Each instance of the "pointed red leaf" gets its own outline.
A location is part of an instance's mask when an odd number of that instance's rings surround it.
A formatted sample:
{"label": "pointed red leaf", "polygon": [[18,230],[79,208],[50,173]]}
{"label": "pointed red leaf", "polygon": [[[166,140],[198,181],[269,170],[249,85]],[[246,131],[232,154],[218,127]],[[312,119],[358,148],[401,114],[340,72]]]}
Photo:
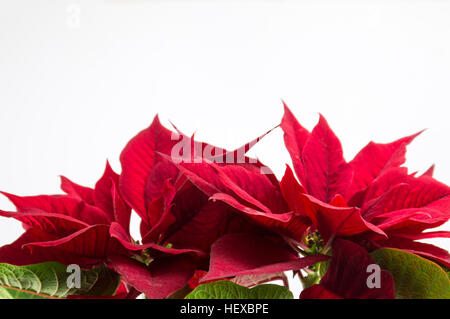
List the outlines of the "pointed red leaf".
{"label": "pointed red leaf", "polygon": [[297,181],[290,167],[286,165],[285,173],[280,183],[280,187],[282,195],[286,202],[290,210],[295,211],[299,213],[303,213],[305,209],[304,210],[304,205],[303,201],[300,197],[300,193],[301,194],[307,193],[304,189]]}
{"label": "pointed red leaf", "polygon": [[7,263],[20,266],[52,261],[60,262],[67,265],[70,264],[77,264],[83,267],[84,266],[89,267],[99,263],[99,259],[95,258],[89,258],[72,254],[55,248],[47,247],[46,248],[34,247],[37,249],[28,249],[30,248],[25,246],[30,243],[43,241],[44,242],[54,240],[55,236],[43,232],[36,228],[28,230],[14,242],[11,244],[0,247],[0,263]]}
{"label": "pointed red leaf", "polygon": [[110,263],[114,270],[120,274],[125,282],[144,294],[150,299],[161,299],[166,298],[179,289],[186,285],[194,273],[195,266],[191,259],[187,256],[175,256],[159,259],[152,262],[149,267],[132,259],[119,256],[114,256],[110,258]]}
{"label": "pointed red leaf", "polygon": [[221,193],[217,193],[210,198],[213,200],[217,200],[227,204],[249,220],[265,229],[275,232],[299,241],[301,240],[305,231],[310,225],[310,220],[306,216],[293,212],[289,212],[280,214],[266,213],[241,204],[233,197],[227,194]]}
{"label": "pointed red leaf", "polygon": [[352,180],[352,168],[346,163],[344,159],[341,145],[337,137],[329,127],[324,117],[320,115],[319,122],[313,130],[303,149],[303,160],[305,176],[305,186],[309,194],[327,203],[331,201],[336,194],[345,195]]}
{"label": "pointed red leaf", "polygon": [[66,215],[90,225],[101,224],[109,224],[111,220],[110,216],[100,209],[88,204],[85,202],[70,196],[60,195],[46,195],[22,197],[2,192],[16,207],[19,212],[24,212],[32,210],[40,210],[48,213]]}
{"label": "pointed red leaf", "polygon": [[110,230],[111,237],[116,238],[125,249],[132,251],[140,251],[146,249],[150,250],[158,255],[168,255],[189,254],[195,256],[203,257],[206,255],[204,253],[198,250],[194,249],[187,249],[171,248],[153,242],[149,243],[141,244],[136,244],[128,235],[124,229],[117,223],[112,223]]}
{"label": "pointed red leaf", "polygon": [[94,205],[94,190],[90,188],[79,185],[71,181],[67,178],[63,176],[61,176],[61,189],[67,194],[79,199],[83,200],[87,203],[91,205]]}
{"label": "pointed red leaf", "polygon": [[437,231],[433,232],[428,232],[416,234],[403,233],[397,232],[395,234],[396,237],[414,240],[426,239],[435,238],[450,238],[450,231]]}
{"label": "pointed red leaf", "polygon": [[[144,193],[144,199],[147,204],[162,196],[164,192],[164,188],[170,183],[171,184],[175,183],[179,174],[179,170],[170,162],[166,160],[160,160],[154,167],[149,175],[145,186]],[[151,219],[151,215],[149,218]]]}
{"label": "pointed red leaf", "polygon": [[409,192],[409,188],[408,184],[402,183],[395,185],[385,193],[380,196],[363,203],[363,206],[361,210],[361,213],[365,220],[370,221],[377,216],[384,213],[389,211],[387,207],[398,206],[400,205],[395,204],[398,198],[404,198],[404,194],[406,194]]}
{"label": "pointed red leaf", "polygon": [[212,246],[210,265],[208,274],[202,278],[201,282],[237,276],[273,273],[290,270],[297,270],[327,259],[327,256],[318,255],[300,258],[283,242],[278,239],[254,234],[230,234],[222,237]]}
{"label": "pointed red leaf", "polygon": [[45,233],[37,229],[32,229],[27,231],[23,234],[15,241],[11,244],[0,247],[0,263],[6,263],[16,265],[26,265],[44,262],[49,261],[46,257],[41,255],[32,255],[28,249],[22,249],[23,245],[33,241],[50,240],[54,238],[53,236]]}
{"label": "pointed red leaf", "polygon": [[406,146],[414,140],[421,132],[407,137],[405,137],[391,143],[383,144],[371,142],[362,149],[349,164],[354,169],[354,175],[351,190],[348,195],[348,199],[359,191],[363,190],[376,178],[384,171],[390,168],[398,167],[405,162]]}
{"label": "pointed red leaf", "polygon": [[130,232],[130,229],[131,209],[125,202],[121,197],[118,192],[117,186],[113,184],[111,190],[113,205],[114,220],[125,229],[126,232],[129,236]]}
{"label": "pointed red leaf", "polygon": [[116,239],[109,236],[109,226],[105,225],[95,225],[93,226],[87,227],[79,231],[68,236],[50,241],[28,243],[23,247],[27,247],[33,250],[42,251],[41,248],[53,248],[63,252],[82,257],[88,258],[103,259],[110,255],[125,253],[125,251]]}
{"label": "pointed red leaf", "polygon": [[49,213],[35,209],[23,212],[12,212],[0,211],[0,216],[14,218],[27,226],[27,228],[33,228],[38,229],[43,232],[57,236],[65,236],[82,229],[89,225],[79,220],[73,218],[67,215]]}
{"label": "pointed red leaf", "polygon": [[110,165],[107,161],[105,170],[103,175],[98,181],[95,186],[94,193],[95,206],[101,209],[110,216],[111,220],[114,219],[114,206],[111,189],[113,185],[118,185],[119,175],[114,172]]}
{"label": "pointed red leaf", "polygon": [[435,164],[433,164],[428,170],[423,173],[423,176],[427,176],[432,177],[434,172],[435,166]]}
{"label": "pointed red leaf", "polygon": [[352,207],[339,207],[324,203],[309,195],[304,194],[301,195],[304,200],[306,212],[318,229],[321,236],[326,241],[335,236],[343,237],[352,236],[367,232],[378,234],[386,238],[386,234],[379,228],[363,219],[358,208]]}
{"label": "pointed red leaf", "polygon": [[120,177],[119,186],[120,192],[128,204],[142,217],[146,216],[147,205],[145,201],[145,190],[149,176],[155,166],[160,160],[156,152],[166,154],[170,154],[173,147],[178,141],[178,139],[172,139],[172,132],[161,125],[158,116],[156,116],[149,128],[145,129],[133,138],[127,145],[122,152],[120,159],[122,166],[122,173]]}
{"label": "pointed red leaf", "polygon": [[283,101],[284,107],[284,115],[281,122],[281,127],[284,133],[284,142],[287,149],[291,157],[294,169],[299,179],[303,186],[305,186],[306,179],[303,165],[303,150],[307,141],[310,136],[310,132],[300,125],[295,117]]}
{"label": "pointed red leaf", "polygon": [[[167,179],[162,190],[161,196],[151,201],[148,206],[147,218],[143,219],[143,223],[141,225],[141,231],[142,239],[144,243],[151,241],[160,241],[164,236],[168,229],[176,220],[171,211],[174,204],[173,201],[178,191]],[[192,202],[197,202],[198,198],[194,197],[195,201]]]}
{"label": "pointed red leaf", "polygon": [[[371,200],[375,199],[378,200],[387,195],[389,196],[382,201],[382,205],[378,205],[370,208],[370,214],[372,218],[380,214],[402,209],[411,208],[419,208],[428,206],[450,194],[450,187],[436,180],[429,176],[424,176],[416,177],[406,174],[404,169],[392,169],[387,171],[374,181],[367,190],[365,198],[368,203],[364,206],[369,206]],[[447,209],[447,207],[442,208]]]}
{"label": "pointed red leaf", "polygon": [[188,219],[184,220],[180,219],[180,223],[175,223],[175,228],[169,234],[165,241],[174,245],[174,247],[190,247],[199,249],[206,252],[209,252],[211,245],[219,238],[225,234],[236,232],[250,232],[255,230],[256,228],[239,215],[234,213],[226,206],[218,202],[208,202],[201,207],[195,215]]}
{"label": "pointed red leaf", "polygon": [[[444,213],[435,209],[431,206],[420,208],[414,208],[395,211],[381,215],[374,221],[380,229],[382,229],[387,233],[391,235],[397,233],[419,234],[424,230],[437,227],[445,223],[450,218]],[[449,203],[450,198],[447,197],[435,203],[444,202]]]}

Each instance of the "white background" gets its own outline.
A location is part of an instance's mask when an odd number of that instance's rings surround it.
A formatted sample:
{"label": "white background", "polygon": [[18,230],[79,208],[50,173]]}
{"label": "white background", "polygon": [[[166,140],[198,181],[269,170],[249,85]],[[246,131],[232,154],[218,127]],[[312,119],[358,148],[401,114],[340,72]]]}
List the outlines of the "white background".
{"label": "white background", "polygon": [[[281,99],[285,100],[303,125],[311,129],[322,112],[341,139],[346,158],[351,159],[357,151],[369,141],[386,142],[429,128],[409,147],[408,164],[412,171],[423,171],[435,162],[435,177],[448,184],[450,180],[449,121],[450,89],[450,1],[302,1],[262,0],[258,1],[104,0],[67,1],[3,0],[0,6],[0,190],[22,195],[59,193],[59,173],[79,183],[91,186],[102,173],[107,157],[117,171],[121,171],[118,158],[122,148],[131,137],[149,125],[156,112],[166,125],[170,120],[187,133],[197,132],[198,138],[229,149],[239,146],[279,123],[282,115]],[[281,132],[277,131],[258,145],[254,153],[280,176],[289,157],[284,149]],[[15,239],[22,231],[18,222],[2,219],[0,223],[0,245]],[[449,240],[431,240],[449,250]],[[1,197],[0,209],[12,209],[11,205]],[[296,295],[300,287],[295,283]]]}

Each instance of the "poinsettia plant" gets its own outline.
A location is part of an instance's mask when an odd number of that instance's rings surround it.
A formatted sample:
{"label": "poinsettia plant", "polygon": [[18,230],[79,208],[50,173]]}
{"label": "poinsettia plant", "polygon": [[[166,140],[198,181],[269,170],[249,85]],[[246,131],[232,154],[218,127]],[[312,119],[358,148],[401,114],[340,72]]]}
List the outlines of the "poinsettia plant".
{"label": "poinsettia plant", "polygon": [[[0,298],[109,298],[114,299],[151,298],[294,298],[287,285],[286,272],[291,271],[305,288],[298,297],[307,299],[324,298],[343,299],[356,298],[450,298],[450,256],[446,250],[418,240],[450,236],[450,231],[427,231],[447,223],[450,216],[450,187],[432,178],[434,166],[421,175],[411,173],[404,167],[406,148],[419,133],[385,144],[369,143],[349,163],[344,159],[341,144],[323,116],[311,132],[304,128],[285,104],[283,118],[279,125],[284,133],[284,143],[292,159],[292,169],[288,164],[281,181],[260,161],[246,155],[250,148],[271,131],[235,150],[226,150],[194,139],[174,128],[170,130],[163,126],[157,116],[149,127],[138,134],[127,144],[120,156],[121,174],[116,173],[108,163],[103,174],[93,188],[79,185],[65,177],[61,177],[62,195],[19,196],[2,192],[16,206],[16,211],[0,211],[1,216],[15,219],[22,223],[25,232],[16,241],[0,248]],[[132,238],[130,231],[130,217],[133,211],[140,217],[140,239]],[[266,283],[280,279],[284,286]]]}

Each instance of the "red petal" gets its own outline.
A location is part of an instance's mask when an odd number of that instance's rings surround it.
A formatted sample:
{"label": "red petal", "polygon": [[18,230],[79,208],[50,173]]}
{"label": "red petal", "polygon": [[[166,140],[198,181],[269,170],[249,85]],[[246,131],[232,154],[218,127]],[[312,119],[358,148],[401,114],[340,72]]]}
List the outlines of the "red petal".
{"label": "red petal", "polygon": [[94,190],[90,188],[82,186],[79,185],[71,181],[67,178],[63,176],[61,176],[61,188],[65,193],[81,200],[83,200],[87,203],[91,205],[94,205]]}
{"label": "red petal", "polygon": [[35,247],[36,249],[31,250],[25,247],[27,244],[38,241],[50,241],[56,238],[54,236],[44,233],[37,229],[31,229],[26,232],[14,242],[12,244],[4,246],[0,248],[0,263],[7,263],[20,266],[52,261],[56,261],[67,265],[70,264],[77,264],[81,266],[92,266],[98,263],[98,259],[87,258],[69,253],[56,249],[48,247],[46,248]]}
{"label": "red petal", "polygon": [[281,192],[283,197],[286,201],[288,205],[289,209],[295,211],[299,213],[303,213],[305,209],[303,200],[300,198],[300,194],[307,193],[304,189],[297,181],[290,167],[286,165],[285,173],[280,183]]}
{"label": "red petal", "polygon": [[354,169],[354,175],[351,190],[348,195],[349,198],[359,191],[363,190],[376,178],[385,170],[402,165],[405,161],[406,146],[414,140],[421,132],[404,138],[403,138],[391,143],[386,144],[382,144],[371,142],[362,149],[349,164]]}
{"label": "red petal", "polygon": [[435,166],[435,164],[433,164],[428,170],[423,173],[423,176],[427,176],[432,177],[434,172]]}
{"label": "red petal", "polygon": [[380,200],[384,196],[389,196],[382,201],[382,205],[370,208],[370,214],[373,218],[378,214],[385,213],[397,210],[409,208],[418,208],[428,206],[446,196],[450,195],[450,187],[428,176],[415,177],[410,175],[405,174],[405,170],[401,169],[392,169],[387,171],[373,182],[368,189],[365,198],[368,203],[363,206],[370,206],[371,202]]}
{"label": "red petal", "polygon": [[304,186],[306,185],[305,180],[306,182],[305,175],[303,164],[303,150],[307,141],[310,136],[310,132],[301,126],[295,117],[283,101],[284,107],[284,115],[281,123],[281,127],[284,132],[284,142],[287,149],[290,154],[295,171],[299,179]]}
{"label": "red petal", "polygon": [[425,229],[436,227],[446,222],[450,216],[449,212],[450,206],[450,188],[428,176],[415,177],[405,174],[404,170],[398,169],[392,169],[385,173],[375,181],[369,188],[367,192],[366,197],[370,199],[363,207],[364,217],[372,222],[389,234],[404,233],[419,235]]}
{"label": "red petal", "polygon": [[306,211],[308,215],[319,230],[319,232],[326,242],[327,241],[334,236],[344,237],[351,236],[367,232],[373,232],[386,238],[386,234],[382,230],[371,223],[365,221],[361,216],[359,209],[352,207],[336,207],[322,202],[311,196],[303,194],[302,196],[305,201],[305,207],[309,207]]}
{"label": "red petal", "polygon": [[378,215],[382,214],[389,211],[389,207],[398,206],[398,204],[395,204],[399,194],[399,198],[404,198],[405,194],[409,193],[409,188],[408,184],[401,183],[394,186],[385,193],[378,197],[372,199],[363,203],[363,206],[361,210],[361,213],[365,220],[370,221]]}
{"label": "red petal", "polygon": [[14,218],[32,228],[38,229],[43,232],[57,236],[65,236],[82,229],[89,225],[81,221],[66,215],[50,213],[34,209],[26,212],[10,212],[0,211],[0,216],[9,217]]}
{"label": "red petal", "polygon": [[273,273],[284,271],[304,268],[305,267],[327,259],[329,257],[320,255],[299,258],[284,243],[276,239],[272,239],[266,236],[262,236],[249,234],[231,234],[221,237],[212,247],[210,265],[208,274],[202,278],[202,282],[224,278],[245,275]]}
{"label": "red petal", "polygon": [[250,204],[268,213],[283,213],[287,211],[286,205],[281,195],[281,191],[278,182],[275,185],[270,178],[265,174],[258,172],[251,171],[245,167],[237,165],[230,165],[220,166],[212,164],[215,168],[219,178],[223,184],[228,194],[235,194],[237,198]]}
{"label": "red petal", "polygon": [[103,175],[96,184],[94,194],[95,205],[101,209],[109,215],[112,221],[114,218],[114,204],[111,190],[114,185],[118,185],[119,175],[114,172],[108,162],[107,162],[105,170]]}
{"label": "red petal", "polygon": [[145,201],[144,194],[148,178],[156,164],[160,161],[156,152],[160,152],[166,154],[170,154],[173,147],[178,141],[178,139],[172,140],[172,132],[163,127],[160,122],[158,116],[156,116],[149,128],[145,129],[132,139],[123,150],[120,158],[122,166],[122,172],[119,183],[120,192],[126,201],[141,217],[145,218],[147,207]]}
{"label": "red petal", "polygon": [[152,170],[148,178],[144,191],[144,196],[146,203],[150,203],[154,200],[160,197],[164,192],[164,187],[170,182],[174,183],[180,171],[170,161],[162,160],[157,163]]}
{"label": "red petal", "polygon": [[416,240],[424,239],[437,238],[450,238],[450,231],[437,231],[433,232],[429,232],[417,234],[399,233],[395,233],[395,236],[407,239]]}
{"label": "red petal", "polygon": [[19,212],[23,212],[31,210],[40,210],[48,213],[65,215],[77,219],[90,225],[99,224],[109,224],[111,221],[110,217],[104,212],[98,208],[87,204],[85,202],[70,196],[60,196],[56,195],[52,196],[46,195],[22,197],[2,192],[17,208]]}
{"label": "red petal", "polygon": [[128,258],[118,256],[110,257],[110,262],[115,271],[121,275],[124,281],[146,295],[150,299],[159,299],[166,298],[179,289],[185,286],[194,273],[195,267],[191,260],[188,256],[174,256],[156,260],[151,263],[149,268],[143,264]]}
{"label": "red petal", "polygon": [[[142,239],[144,243],[151,241],[160,241],[167,231],[167,230],[176,220],[175,216],[171,213],[171,208],[174,206],[173,201],[176,195],[177,189],[171,185],[172,184],[167,179],[162,190],[162,195],[149,203],[147,217],[141,225],[141,231]],[[199,198],[194,196],[195,201],[192,202],[197,202]]]}
{"label": "red petal", "polygon": [[170,235],[164,241],[172,244],[176,247],[191,247],[199,249],[208,253],[212,244],[219,238],[225,234],[239,232],[251,232],[256,228],[239,215],[232,212],[227,206],[220,203],[208,202],[201,207],[195,215],[188,219],[182,219],[174,225],[176,228],[169,232]]}
{"label": "red petal", "polygon": [[303,149],[303,160],[305,176],[305,181],[304,185],[307,189],[308,193],[325,202],[329,203],[336,194],[340,194],[345,195],[352,180],[352,168],[346,163],[344,159],[341,145],[338,139],[329,127],[323,116],[320,116],[319,122],[313,130]]}
{"label": "red petal", "polygon": [[38,230],[31,229],[23,234],[14,242],[8,245],[0,247],[0,263],[7,263],[15,265],[26,265],[43,262],[50,261],[44,257],[46,256],[38,255],[33,255],[26,249],[22,249],[22,246],[32,241],[41,240],[50,240],[54,238],[54,237],[48,234],[42,232]]}
{"label": "red petal", "polygon": [[24,246],[33,249],[38,249],[42,247],[51,247],[63,252],[72,254],[78,256],[88,258],[103,259],[110,255],[114,254],[125,253],[125,251],[119,243],[115,239],[110,237],[109,232],[109,226],[105,225],[94,225],[81,230],[68,236],[58,239],[50,241],[29,243]]}
{"label": "red petal", "polygon": [[169,248],[165,246],[160,245],[156,243],[135,244],[122,227],[117,223],[112,223],[110,229],[110,233],[112,237],[118,240],[123,247],[131,251],[140,251],[146,249],[150,249],[156,252],[161,253],[164,255],[169,255],[188,254],[203,257],[204,253],[198,250],[194,249],[185,249]]}
{"label": "red petal", "polygon": [[[379,216],[385,218],[382,222],[377,222],[377,226],[381,229],[390,234],[401,233],[418,234],[427,229],[438,227],[446,222],[449,218],[443,214],[441,212],[430,207],[425,208],[419,208],[400,210],[381,215]],[[445,202],[449,202],[449,197]]]}
{"label": "red petal", "polygon": [[129,235],[130,222],[131,214],[131,209],[124,201],[119,194],[115,184],[113,184],[111,189],[113,205],[114,220],[125,229],[126,233]]}
{"label": "red petal", "polygon": [[298,241],[301,239],[305,231],[310,225],[310,221],[306,216],[291,212],[280,214],[265,213],[240,204],[235,198],[227,194],[217,193],[210,198],[214,200],[219,200],[227,204],[231,207],[235,209],[252,222],[268,230],[276,232],[289,237]]}

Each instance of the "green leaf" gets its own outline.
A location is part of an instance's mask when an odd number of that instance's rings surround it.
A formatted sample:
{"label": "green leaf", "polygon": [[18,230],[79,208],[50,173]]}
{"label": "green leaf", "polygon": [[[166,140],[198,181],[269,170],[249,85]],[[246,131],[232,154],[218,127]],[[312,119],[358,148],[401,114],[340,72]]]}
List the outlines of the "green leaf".
{"label": "green leaf", "polygon": [[189,294],[186,297],[186,299],[293,299],[293,295],[286,287],[270,284],[260,285],[250,289],[236,284],[229,281],[218,281],[205,284],[199,286]]}
{"label": "green leaf", "polygon": [[412,253],[396,249],[388,248],[384,248],[374,251],[371,255],[375,261],[381,268],[390,272],[394,278],[396,298],[405,299],[450,299],[450,281],[445,271],[435,263]]}
{"label": "green leaf", "polygon": [[68,277],[74,272],[67,272],[67,266],[56,262],[48,262],[44,263],[24,266],[16,266],[4,263],[0,263],[0,299],[31,299],[54,298],[64,298],[70,295],[97,296],[110,296],[114,294],[120,282],[120,277],[114,272],[106,267],[100,267],[87,270],[81,270],[80,275],[80,288],[69,288],[67,282]]}

